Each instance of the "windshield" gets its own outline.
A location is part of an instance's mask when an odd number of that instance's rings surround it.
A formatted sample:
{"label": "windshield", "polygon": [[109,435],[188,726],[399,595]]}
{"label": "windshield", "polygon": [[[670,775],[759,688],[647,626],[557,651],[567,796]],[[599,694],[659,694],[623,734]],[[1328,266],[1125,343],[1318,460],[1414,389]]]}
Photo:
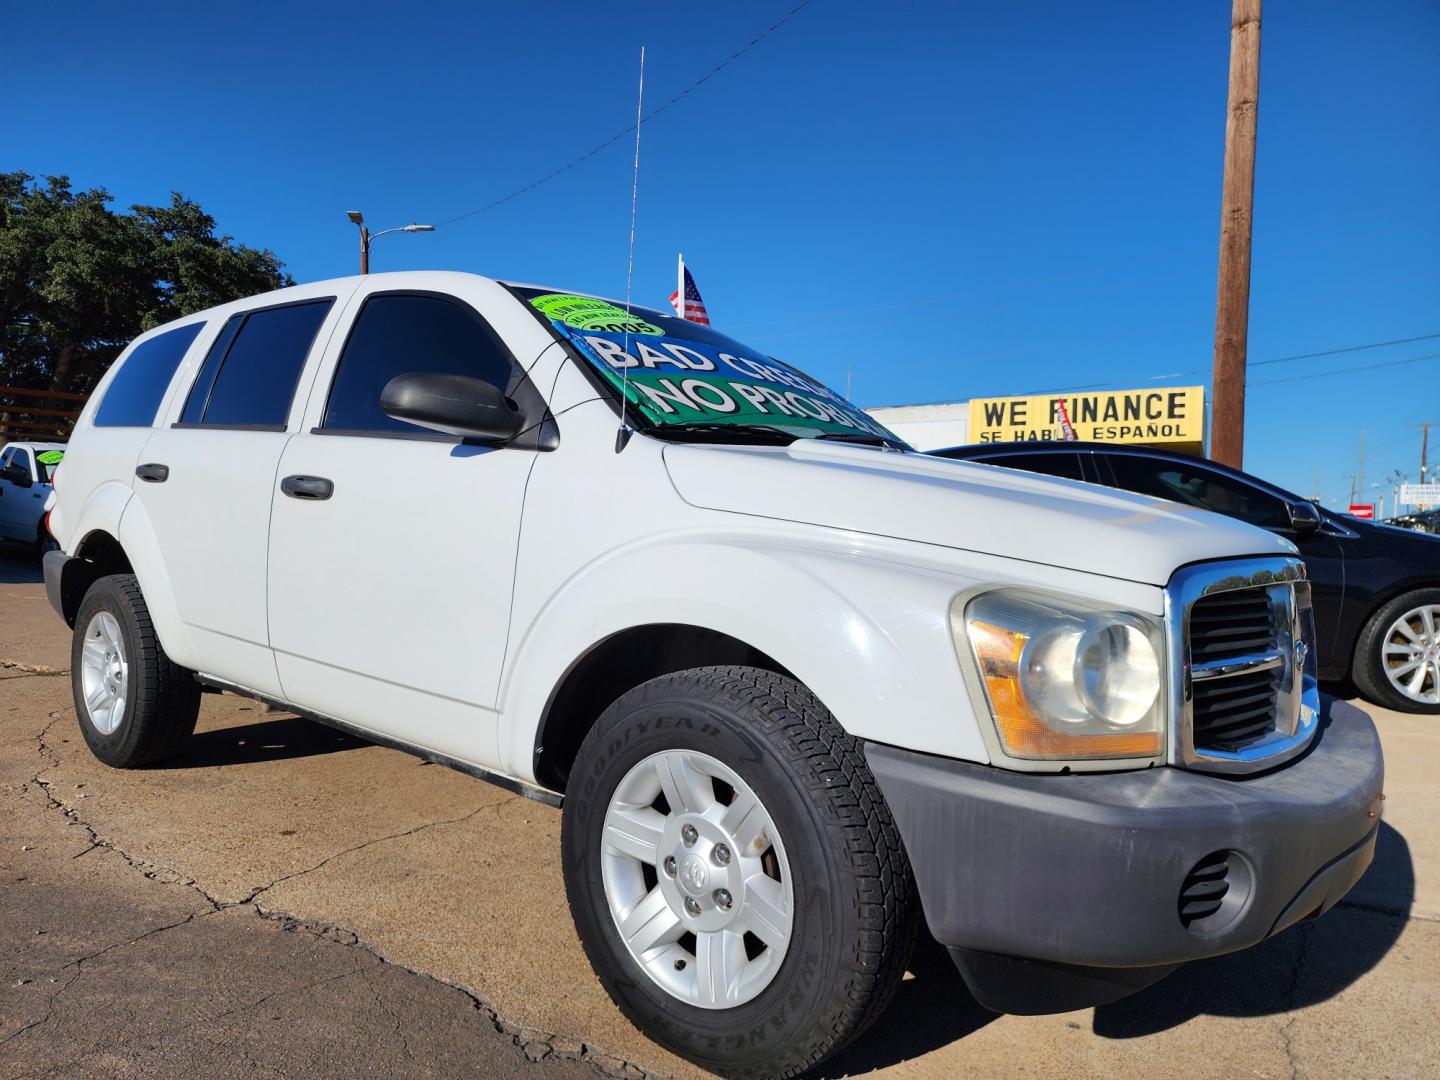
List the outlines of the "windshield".
{"label": "windshield", "polygon": [[706,326],[633,304],[628,317],[623,304],[598,298],[517,286],[513,291],[532,306],[632,408],[652,434],[713,437],[726,440],[788,442],[798,438],[826,438],[886,444],[908,450],[904,442],[834,391],[790,366]]}
{"label": "windshield", "polygon": [[64,456],[64,452],[59,450],[39,452],[36,456],[36,462],[40,483],[50,483],[54,473]]}

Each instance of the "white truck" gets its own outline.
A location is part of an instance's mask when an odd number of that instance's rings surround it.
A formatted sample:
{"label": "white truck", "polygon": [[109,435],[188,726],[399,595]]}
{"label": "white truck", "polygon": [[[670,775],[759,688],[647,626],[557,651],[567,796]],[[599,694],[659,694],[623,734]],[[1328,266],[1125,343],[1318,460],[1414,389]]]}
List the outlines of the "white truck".
{"label": "white truck", "polygon": [[1384,767],[1369,717],[1316,694],[1308,581],[1289,541],[1218,515],[1099,487],[918,455],[824,385],[706,326],[584,295],[455,273],[417,272],[322,281],[202,311],[141,335],[105,375],[74,430],[49,525],[62,547],[44,559],[48,595],[74,631],[72,678],[80,729],[96,756],[113,767],[141,767],[172,753],[193,729],[203,688],[238,692],[563,806],[562,859],[572,913],[597,976],[627,1016],[659,1043],[723,1075],[785,1077],[815,1066],[876,1019],[903,974],[921,917],[986,1006],[1033,1013],[1099,1004],[1151,983],[1186,961],[1245,948],[1335,904],[1372,860]]}
{"label": "white truck", "polygon": [[42,551],[54,544],[44,526],[44,518],[52,488],[52,478],[64,455],[65,445],[58,442],[10,442],[0,450],[0,540],[37,545]]}

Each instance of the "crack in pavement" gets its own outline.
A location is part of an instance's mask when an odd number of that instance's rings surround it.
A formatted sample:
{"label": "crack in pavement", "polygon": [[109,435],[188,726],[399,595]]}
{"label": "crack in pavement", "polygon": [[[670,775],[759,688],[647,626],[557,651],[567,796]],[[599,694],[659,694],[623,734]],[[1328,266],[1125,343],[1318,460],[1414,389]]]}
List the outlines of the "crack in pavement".
{"label": "crack in pavement", "polygon": [[8,678],[49,677],[68,675],[70,669],[59,669],[44,665],[34,665],[14,660],[0,659],[0,671],[16,671],[20,674],[8,676]]}
{"label": "crack in pavement", "polygon": [[258,887],[239,901],[225,902],[225,906],[236,906],[254,903],[260,896],[279,885],[317,871],[333,861],[346,855],[361,851],[378,844],[415,835],[432,828],[466,822],[490,807],[498,809],[523,796],[513,795],[496,803],[486,803],[461,816],[422,824],[406,830],[371,839],[333,853],[311,866],[282,876],[264,885]]}
{"label": "crack in pavement", "polygon": [[[108,953],[230,908],[247,908],[259,918],[280,923],[282,931],[306,933],[347,947],[361,950],[375,961],[339,976],[328,977],[306,987],[291,987],[213,1017],[209,1020],[254,1008],[266,1000],[367,971],[384,964],[451,988],[463,994],[492,1030],[510,1040],[512,1047],[534,1063],[546,1059],[583,1061],[599,1074],[617,1080],[662,1080],[662,1075],[579,1040],[504,1020],[490,1000],[473,988],[392,960],[348,928],[301,918],[293,914],[263,907],[258,898],[281,884],[315,872],[336,859],[388,841],[406,838],[428,829],[463,823],[489,808],[497,811],[525,796],[517,794],[484,804],[460,816],[426,823],[336,851],[311,866],[287,874],[258,887],[241,900],[223,900],[212,895],[188,875],[131,854],[101,834],[77,810],[58,799],[45,772],[62,767],[58,751],[45,741],[52,727],[68,713],[55,710],[35,738],[42,765],[20,790],[22,794],[33,786],[45,796],[45,809],[59,811],[70,823],[85,830],[90,844],[72,860],[101,847],[114,852],[146,879],[192,889],[208,906],[208,910],[192,912],[182,919],[109,946],[61,966],[60,971],[73,966],[75,971],[47,998],[45,1015],[0,1040],[0,1046],[54,1020],[57,1000],[81,977],[86,963]],[[398,1015],[387,1009],[395,1019],[405,1053],[414,1058]],[[65,673],[61,672],[36,672],[16,678]],[[76,1058],[71,1064],[97,1052],[92,1050]]]}

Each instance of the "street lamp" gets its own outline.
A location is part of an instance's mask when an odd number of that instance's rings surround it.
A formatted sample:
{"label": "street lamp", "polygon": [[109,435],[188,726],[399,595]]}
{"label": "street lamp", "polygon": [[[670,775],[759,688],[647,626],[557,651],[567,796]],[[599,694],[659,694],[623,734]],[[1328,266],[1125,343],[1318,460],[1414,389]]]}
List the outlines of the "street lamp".
{"label": "street lamp", "polygon": [[353,210],[347,212],[348,218],[359,228],[361,245],[360,252],[360,274],[369,274],[369,251],[372,240],[389,233],[400,232],[414,233],[435,231],[435,226],[426,224],[412,224],[382,230],[372,234],[364,224],[363,213]]}

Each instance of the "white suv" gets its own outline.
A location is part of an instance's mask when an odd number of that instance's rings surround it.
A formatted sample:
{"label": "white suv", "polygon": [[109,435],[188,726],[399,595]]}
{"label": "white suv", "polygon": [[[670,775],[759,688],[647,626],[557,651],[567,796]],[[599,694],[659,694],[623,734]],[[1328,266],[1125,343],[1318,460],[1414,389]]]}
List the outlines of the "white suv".
{"label": "white suv", "polygon": [[189,316],[137,338],[102,381],[74,431],[50,524],[63,547],[44,562],[51,602],[75,630],[71,676],[81,730],[98,758],[117,767],[143,766],[173,752],[194,727],[201,687],[233,690],[564,806],[562,858],[573,915],[597,975],[627,1015],[661,1044],[728,1076],[790,1075],[817,1064],[875,1019],[902,976],[921,914],[983,1004],[1015,1012],[1068,1009],[1120,997],[1192,959],[1246,947],[1336,903],[1372,860],[1383,771],[1375,730],[1364,713],[1315,695],[1305,570],[1287,541],[1232,519],[1099,487],[917,455],[842,398],[792,368],[707,327],[600,299],[451,272],[345,278],[293,288]]}

